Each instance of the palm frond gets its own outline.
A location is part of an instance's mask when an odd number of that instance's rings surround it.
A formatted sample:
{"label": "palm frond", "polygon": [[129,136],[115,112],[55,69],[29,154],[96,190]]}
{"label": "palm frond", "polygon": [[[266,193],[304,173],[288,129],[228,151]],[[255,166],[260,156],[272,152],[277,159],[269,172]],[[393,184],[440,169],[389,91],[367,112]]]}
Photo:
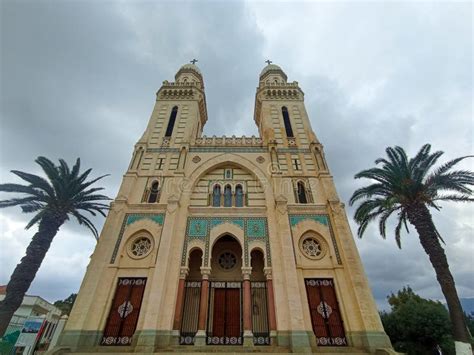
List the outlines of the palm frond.
{"label": "palm frond", "polygon": [[34,195],[33,197],[17,198],[10,199],[8,200],[4,200],[0,201],[0,208],[2,208],[14,206],[21,205],[32,202],[32,201],[36,201],[37,198]]}
{"label": "palm frond", "polygon": [[76,219],[80,225],[84,225],[92,232],[97,242],[99,238],[98,233],[98,232],[93,223],[87,218],[81,214],[76,211],[73,211],[72,214]]}
{"label": "palm frond", "polygon": [[51,185],[44,179],[36,175],[31,174],[20,171],[14,170],[10,171],[19,177],[24,180],[30,183],[32,187],[43,190],[46,193],[51,197],[55,197],[55,193]]}
{"label": "palm frond", "polygon": [[407,215],[406,210],[402,210],[400,214],[399,213],[399,217],[397,225],[395,229],[395,239],[398,247],[401,249],[401,229],[404,225],[408,234],[409,232],[409,231],[406,220],[407,220]]}

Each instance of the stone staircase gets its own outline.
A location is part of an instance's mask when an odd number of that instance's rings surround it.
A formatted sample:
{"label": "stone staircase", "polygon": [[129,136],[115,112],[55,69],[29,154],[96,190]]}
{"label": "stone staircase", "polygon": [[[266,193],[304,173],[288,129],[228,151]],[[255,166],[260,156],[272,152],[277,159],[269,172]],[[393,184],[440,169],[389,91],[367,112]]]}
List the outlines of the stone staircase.
{"label": "stone staircase", "polygon": [[[250,354],[287,354],[294,353],[289,348],[276,346],[255,346],[251,347],[241,346],[232,346],[228,345],[226,346],[174,346],[156,350],[152,353],[140,353],[146,355],[156,354],[167,355],[184,354],[189,355],[193,354],[208,355],[235,354],[237,355]],[[371,354],[364,350],[350,347],[318,347],[317,349],[313,349],[312,353],[323,355],[333,355],[337,354],[350,355],[356,355]],[[138,353],[118,352],[109,351],[105,352],[83,353],[73,353],[79,355],[109,355],[115,353],[122,355],[135,355]],[[69,352],[63,352],[63,354],[67,354]],[[299,355],[303,353],[295,353]]]}

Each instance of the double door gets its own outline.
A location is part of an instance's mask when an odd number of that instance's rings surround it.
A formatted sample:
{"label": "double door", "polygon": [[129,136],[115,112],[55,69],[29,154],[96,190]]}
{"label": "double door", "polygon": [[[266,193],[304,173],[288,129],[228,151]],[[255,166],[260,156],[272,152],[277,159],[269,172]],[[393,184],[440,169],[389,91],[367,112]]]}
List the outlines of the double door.
{"label": "double door", "polygon": [[347,341],[345,335],[343,323],[338,304],[335,291],[334,284],[332,279],[305,279],[305,283],[308,299],[313,330],[317,339],[318,346],[347,346]]}
{"label": "double door", "polygon": [[241,282],[219,282],[213,281],[210,286],[210,304],[208,322],[208,326],[207,343],[214,345],[241,345],[243,341],[242,336],[242,297]]}

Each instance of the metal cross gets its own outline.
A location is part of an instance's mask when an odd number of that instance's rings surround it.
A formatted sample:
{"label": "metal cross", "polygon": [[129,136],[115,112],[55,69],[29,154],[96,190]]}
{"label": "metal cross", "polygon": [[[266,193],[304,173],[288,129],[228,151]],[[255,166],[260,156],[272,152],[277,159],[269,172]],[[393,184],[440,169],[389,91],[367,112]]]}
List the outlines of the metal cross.
{"label": "metal cross", "polygon": [[273,61],[268,60],[264,62],[266,62],[269,66],[272,62]]}
{"label": "metal cross", "polygon": [[197,62],[199,61],[196,59],[194,59],[190,61],[193,65]]}

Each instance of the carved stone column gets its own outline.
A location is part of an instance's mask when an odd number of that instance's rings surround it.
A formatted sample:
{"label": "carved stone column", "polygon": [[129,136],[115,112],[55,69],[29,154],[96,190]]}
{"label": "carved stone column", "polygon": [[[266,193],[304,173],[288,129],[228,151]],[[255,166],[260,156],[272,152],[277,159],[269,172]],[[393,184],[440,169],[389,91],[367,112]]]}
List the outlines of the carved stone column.
{"label": "carved stone column", "polygon": [[198,325],[198,330],[195,337],[195,344],[199,346],[206,345],[206,326],[209,302],[209,276],[211,272],[211,267],[201,267],[202,280],[201,285],[200,308],[199,312]]}
{"label": "carved stone column", "polygon": [[189,268],[187,267],[181,267],[180,272],[178,288],[176,304],[174,321],[173,324],[173,330],[175,330],[179,331],[181,328],[182,314],[183,310],[184,296],[185,281],[187,274],[188,276]]}
{"label": "carved stone column", "polygon": [[265,267],[264,272],[266,277],[267,289],[268,316],[269,324],[270,336],[276,336],[276,322],[275,309],[274,294],[272,278],[272,269],[269,267]]}
{"label": "carved stone column", "polygon": [[251,293],[250,276],[252,269],[251,267],[242,267],[243,281],[243,326],[244,346],[252,346],[253,344],[252,322],[251,307]]}

